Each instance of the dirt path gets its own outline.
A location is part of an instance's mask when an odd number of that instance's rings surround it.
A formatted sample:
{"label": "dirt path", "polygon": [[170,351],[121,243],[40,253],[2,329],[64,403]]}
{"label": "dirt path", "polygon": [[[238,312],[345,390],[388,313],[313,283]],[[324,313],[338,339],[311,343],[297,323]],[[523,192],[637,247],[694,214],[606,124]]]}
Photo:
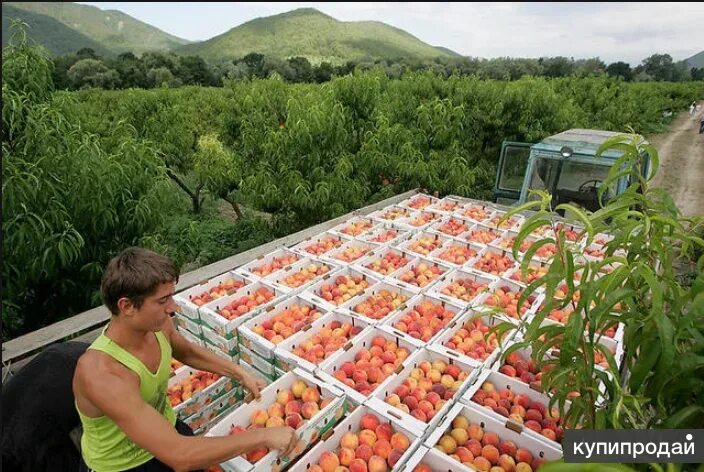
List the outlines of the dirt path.
{"label": "dirt path", "polygon": [[651,136],[647,139],[658,151],[660,159],[660,167],[653,181],[654,185],[662,187],[672,196],[682,213],[686,216],[704,215],[704,134],[698,134],[699,126],[699,118],[704,111],[704,102],[701,102],[702,108],[692,118],[687,111],[680,113],[670,126],[666,133]]}

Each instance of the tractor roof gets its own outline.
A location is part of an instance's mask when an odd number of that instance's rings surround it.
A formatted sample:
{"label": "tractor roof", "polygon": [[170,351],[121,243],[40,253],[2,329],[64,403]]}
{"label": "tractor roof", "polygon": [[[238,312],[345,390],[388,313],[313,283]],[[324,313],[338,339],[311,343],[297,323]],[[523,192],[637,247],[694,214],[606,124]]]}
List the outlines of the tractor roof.
{"label": "tractor roof", "polygon": [[[615,136],[625,134],[619,132],[585,129],[571,129],[546,138],[532,147],[535,149],[550,152],[559,152],[563,146],[570,146],[573,150],[574,154],[578,154],[584,157],[594,156],[600,145],[609,138]],[[610,151],[603,154],[603,158],[616,159],[622,155],[622,151]]]}

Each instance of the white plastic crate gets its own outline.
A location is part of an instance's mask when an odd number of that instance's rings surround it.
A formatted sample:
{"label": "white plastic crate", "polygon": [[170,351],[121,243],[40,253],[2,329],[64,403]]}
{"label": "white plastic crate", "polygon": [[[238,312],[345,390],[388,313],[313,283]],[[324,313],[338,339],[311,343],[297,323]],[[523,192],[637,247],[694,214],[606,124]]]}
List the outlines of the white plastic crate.
{"label": "white plastic crate", "polygon": [[[419,343],[419,345],[424,346],[431,344],[464,312],[464,307],[457,304],[446,301],[429,294],[419,294],[407,303],[404,309],[400,310],[396,313],[389,316],[382,324],[381,328],[401,337],[408,338],[409,342]],[[396,324],[405,316],[413,311],[421,304],[426,301],[436,305],[442,306],[444,310],[454,313],[453,317],[448,319],[428,340],[424,341],[420,338],[413,335],[409,326],[405,332]]]}
{"label": "white plastic crate", "polygon": [[[397,241],[394,245],[399,249],[415,256],[421,256],[426,257],[434,250],[450,239],[449,237],[426,231],[420,231],[411,235],[406,239]],[[419,247],[413,247],[415,242],[416,243],[422,239],[427,240],[427,246]]]}
{"label": "white plastic crate", "polygon": [[191,334],[197,337],[202,337],[201,326],[199,322],[193,321],[187,317],[177,312],[173,318],[173,322],[174,321],[179,330],[186,330]]}
{"label": "white plastic crate", "polygon": [[373,230],[360,236],[358,239],[365,242],[382,245],[382,247],[391,245],[412,234],[412,230],[395,227],[392,223],[379,223]]}
{"label": "white plastic crate", "polygon": [[240,387],[225,394],[212,402],[197,413],[183,420],[193,431],[196,436],[205,432],[227,414],[241,404],[242,401]]}
{"label": "white plastic crate", "polygon": [[522,307],[518,307],[517,312],[515,317],[508,313],[504,309],[500,308],[496,299],[496,291],[500,289],[503,290],[507,289],[514,294],[526,290],[525,286],[503,278],[500,278],[485,292],[474,300],[472,305],[489,310],[496,310],[498,316],[518,325],[522,321],[528,321],[533,315],[542,302],[544,298],[541,290],[539,289],[532,293],[533,300],[527,299],[528,305],[523,313],[521,311]]}
{"label": "white plastic crate", "polygon": [[314,336],[319,334],[322,329],[330,327],[332,322],[348,323],[362,331],[352,336],[338,349],[328,354],[327,358],[338,352],[346,346],[351,346],[352,341],[363,334],[365,329],[370,326],[367,322],[359,318],[346,314],[335,311],[331,311],[311,324],[305,327],[283,342],[276,346],[275,353],[275,366],[286,372],[298,367],[302,368],[309,372],[313,372],[317,370],[319,364],[298,356],[294,352],[295,349],[308,341]]}
{"label": "white plastic crate", "polygon": [[290,390],[296,380],[302,380],[312,387],[316,387],[322,399],[331,399],[332,401],[311,418],[300,425],[295,431],[300,440],[290,456],[281,458],[276,450],[271,451],[253,465],[242,456],[238,456],[227,461],[221,465],[225,471],[236,472],[245,472],[279,470],[285,467],[306,449],[307,445],[315,441],[343,417],[345,410],[345,404],[343,396],[339,390],[307,372],[298,369],[288,373],[268,386],[260,392],[261,396],[259,400],[252,399],[233,411],[210,429],[206,435],[208,437],[227,436],[233,427],[238,426],[245,427],[249,425],[251,415],[257,410],[267,410],[269,406],[276,402],[278,393],[285,390]]}
{"label": "white plastic crate", "polygon": [[[269,305],[277,303],[282,296],[286,295],[286,292],[263,281],[258,281],[246,286],[232,294],[214,301],[202,307],[200,311],[202,323],[224,338],[231,339],[237,336],[236,328],[241,324],[256,315]],[[233,319],[229,320],[218,312],[234,301],[246,296],[255,295],[259,289],[266,289],[270,291],[274,294],[273,298],[251,308],[251,310]]]}
{"label": "white plastic crate", "polygon": [[204,325],[202,329],[204,340],[212,346],[212,350],[216,350],[231,358],[237,356],[239,352],[238,338],[236,336],[230,339],[224,338],[208,327]]}
{"label": "white plastic crate", "polygon": [[[506,272],[502,278],[506,279],[523,286],[527,286],[528,284],[526,279],[524,279],[521,273],[521,268],[519,263],[513,268]],[[531,260],[529,263],[529,268],[527,276],[530,277],[532,273],[542,270],[547,271],[549,267],[549,264],[538,260]],[[576,280],[575,283],[579,283]]]}
{"label": "white plastic crate", "polygon": [[256,370],[263,375],[270,379],[274,379],[277,375],[275,369],[274,361],[271,359],[266,359],[260,356],[255,352],[240,344],[239,348],[240,362],[245,363]]}
{"label": "white plastic crate", "polygon": [[395,373],[402,370],[403,366],[410,361],[413,356],[413,352],[417,350],[418,346],[401,337],[395,336],[387,332],[374,327],[370,327],[354,339],[340,351],[326,359],[318,367],[316,371],[318,376],[328,382],[342,390],[345,394],[354,404],[359,405],[364,403],[367,397],[342,381],[334,377],[335,372],[342,367],[345,362],[355,362],[355,356],[362,349],[368,350],[373,346],[372,342],[375,337],[380,336],[387,340],[395,343],[398,348],[403,348],[407,350],[409,354],[403,361],[398,364],[395,371],[379,383],[373,391],[378,391],[382,388],[395,377]]}
{"label": "white plastic crate", "polygon": [[[276,345],[265,337],[255,332],[256,327],[264,328],[272,319],[295,306],[308,307],[310,311],[307,319],[300,321],[292,327],[292,333],[290,337],[296,333],[309,327],[315,320],[310,317],[312,311],[317,311],[321,317],[328,313],[329,309],[296,295],[290,297],[284,298],[276,304],[270,305],[256,316],[243,323],[238,329],[239,341],[241,345],[254,352],[264,359],[274,362]],[[272,326],[271,331],[275,333]]]}
{"label": "white plastic crate", "polygon": [[457,209],[461,207],[463,203],[459,200],[455,198],[451,197],[444,197],[425,208],[428,210],[439,212],[445,214],[451,214]]}
{"label": "white plastic crate", "polygon": [[[347,303],[355,299],[371,288],[375,284],[381,280],[380,278],[367,274],[356,269],[352,266],[347,266],[328,276],[325,276],[320,280],[307,288],[302,292],[300,292],[300,296],[304,298],[315,302],[321,306],[331,309],[335,309],[340,308]],[[342,303],[336,304],[334,300],[325,300],[321,292],[322,286],[333,284],[337,278],[342,276],[353,277],[359,277],[367,282],[370,285],[360,293],[347,299]]]}
{"label": "white plastic crate", "polygon": [[505,232],[504,230],[500,230],[477,223],[471,226],[468,230],[457,237],[460,241],[468,242],[482,246],[491,244],[496,240],[502,237]]}
{"label": "white plastic crate", "polygon": [[491,215],[496,209],[495,205],[486,202],[478,201],[468,201],[458,210],[453,213],[456,216],[470,221],[474,223],[481,223],[489,219]]}
{"label": "white plastic crate", "polygon": [[[235,272],[242,274],[254,280],[259,280],[280,270],[291,265],[301,259],[302,255],[283,247],[268,254],[260,256],[253,260],[237,268]],[[265,273],[264,266],[271,265],[271,272]]]}
{"label": "white plastic crate", "polygon": [[[502,276],[512,269],[518,266],[518,264],[513,257],[510,250],[503,250],[490,246],[486,246],[474,259],[474,260],[465,265],[465,267],[491,275],[498,277]],[[489,267],[484,262],[484,258],[491,254],[500,256],[502,267],[497,267],[493,269]]]}
{"label": "white plastic crate", "polygon": [[356,216],[330,229],[329,232],[335,234],[343,236],[347,238],[361,239],[361,237],[373,231],[379,224],[379,222],[368,217],[362,216]]}
{"label": "white plastic crate", "polygon": [[500,441],[513,441],[518,448],[524,448],[531,452],[533,459],[548,461],[562,459],[561,450],[528,434],[521,428],[510,423],[508,428],[506,422],[499,421],[483,412],[481,407],[459,403],[452,407],[443,420],[425,441],[424,445],[430,449],[424,460],[429,461],[432,456],[440,456],[452,463],[451,470],[456,471],[469,472],[473,470],[435,448],[435,446],[443,435],[449,434],[453,420],[458,416],[462,415],[472,424],[479,424],[484,431],[496,433]]}
{"label": "white plastic crate", "polygon": [[497,210],[485,220],[481,223],[492,228],[507,230],[514,230],[518,231],[524,223],[525,219],[522,215],[518,214],[511,216],[509,220],[505,221],[499,225],[499,221],[506,215],[506,211]]}
{"label": "white plastic crate", "polygon": [[[364,292],[363,296],[354,298],[339,307],[338,311],[355,316],[365,321],[371,325],[377,325],[382,323],[390,316],[404,309],[406,303],[414,297],[416,293],[408,289],[402,284],[391,281],[384,280],[375,284]],[[385,314],[373,311],[370,306],[371,313],[357,311],[358,306],[367,303],[369,298],[377,295],[384,290],[388,291],[392,294],[398,294],[402,300],[399,306]]]}
{"label": "white plastic crate", "polygon": [[[319,258],[333,249],[341,246],[346,242],[352,240],[352,238],[329,232],[325,232],[307,239],[291,247],[290,250],[291,250],[306,257],[317,257]],[[332,241],[334,246],[325,251],[314,250],[310,248],[314,245],[329,241]]]}
{"label": "white plastic crate", "polygon": [[446,345],[456,334],[459,330],[476,318],[480,318],[484,325],[490,328],[506,321],[502,319],[482,311],[469,308],[465,311],[457,318],[428,345],[427,349],[447,355],[448,357],[457,358],[478,368],[491,368],[510,343],[516,333],[515,329],[508,331],[490,354],[483,361],[472,357],[455,348]]}
{"label": "white plastic crate", "polygon": [[367,414],[373,414],[382,422],[390,423],[394,432],[403,433],[409,440],[409,446],[390,472],[400,471],[422,442],[420,437],[411,425],[399,418],[375,411],[364,406],[359,406],[342,421],[332,429],[331,433],[288,469],[288,472],[305,472],[318,463],[321,455],[324,451],[337,452],[340,448],[340,442],[345,433],[360,433],[360,419]]}
{"label": "white plastic crate", "polygon": [[[184,419],[193,415],[203,410],[206,406],[239,386],[235,381],[227,377],[221,376],[210,385],[198,391],[194,390],[191,397],[172,407],[180,419]],[[186,366],[184,369],[179,369],[168,381],[169,388],[173,387],[190,378],[191,375],[200,372],[196,369]]]}
{"label": "white plastic crate", "polygon": [[[466,265],[474,259],[484,247],[484,246],[473,243],[466,242],[455,240],[447,240],[443,245],[431,252],[428,256],[429,259],[448,265],[454,268],[462,267]],[[454,247],[461,248],[466,257],[464,261],[455,262],[450,260],[448,251],[449,251]]]}
{"label": "white plastic crate", "polygon": [[[327,274],[333,273],[339,269],[339,265],[332,263],[328,261],[316,258],[306,258],[301,259],[297,262],[263,278],[265,282],[278,288],[290,296],[303,290],[307,287],[313,284]],[[290,281],[285,279],[293,276],[312,265],[319,267],[327,267],[327,271],[325,274],[317,275],[304,282],[297,286],[296,285],[299,281]]]}
{"label": "white plastic crate", "polygon": [[392,223],[394,226],[409,229],[413,229],[401,222],[402,220],[408,217],[413,211],[407,208],[401,207],[402,206],[391,205],[380,210],[374,211],[367,216],[381,223]]}
{"label": "white plastic crate", "polygon": [[204,342],[202,338],[181,327],[178,327],[177,330],[181,336],[191,343],[201,346],[204,346]]}
{"label": "white plastic crate", "polygon": [[401,220],[400,223],[404,225],[417,230],[421,230],[427,228],[432,224],[442,219],[445,215],[442,213],[429,210],[423,210],[419,211],[416,211],[407,217]]}
{"label": "white plastic crate", "polygon": [[[406,266],[405,266],[386,279],[390,282],[396,283],[410,291],[416,293],[427,292],[444,276],[452,272],[454,267],[428,258],[417,257]],[[423,274],[427,281],[425,286],[416,285],[413,281],[407,282],[403,280],[404,275],[416,269],[420,269],[421,264],[427,266],[427,270],[431,270],[436,268],[440,271],[435,278],[431,279]]]}
{"label": "white plastic crate", "polygon": [[[429,432],[434,430],[455,402],[459,401],[464,392],[475,380],[479,372],[475,367],[458,359],[452,358],[436,352],[425,349],[419,349],[405,362],[403,370],[393,377],[380,388],[375,390],[371,396],[364,404],[377,411],[387,413],[391,411],[400,416],[411,424],[415,425],[414,429],[424,436]],[[413,369],[419,368],[420,363],[426,361],[431,363],[438,360],[446,363],[455,365],[468,374],[452,397],[426,422],[422,421],[394,406],[384,401],[389,395],[394,394],[395,389],[401,385],[405,379],[409,377]]]}
{"label": "white plastic crate", "polygon": [[[531,388],[515,378],[507,376],[497,371],[491,370],[486,370],[481,372],[475,382],[464,394],[461,399],[461,403],[481,408],[489,416],[500,422],[515,421],[496,412],[489,407],[477,403],[471,399],[476,392],[480,390],[485,382],[491,382],[497,391],[504,390],[509,390],[515,395],[523,395],[528,397],[532,401],[542,404],[547,410],[550,401],[550,397]],[[561,443],[553,440],[527,427],[523,426],[522,433],[527,434],[558,449],[562,449]],[[565,411],[569,410],[571,404],[568,399],[565,403]],[[552,407],[558,407],[557,403]]]}
{"label": "white plastic crate", "polygon": [[[485,273],[468,269],[457,269],[442,277],[431,289],[429,293],[441,299],[449,302],[458,304],[465,307],[471,305],[478,297],[491,288],[498,278]],[[471,293],[464,292],[463,299],[449,293],[444,293],[444,291],[449,291],[448,287],[454,283],[465,280],[469,280],[480,284],[479,290],[475,293]]]}
{"label": "white plastic crate", "polygon": [[207,303],[199,304],[194,303],[193,299],[216,288],[221,288],[229,294],[233,293],[241,287],[235,288],[236,287],[228,288],[225,284],[226,281],[232,279],[246,286],[251,283],[251,279],[240,274],[231,271],[221,275],[201,282],[196,285],[174,295],[174,300],[179,307],[179,312],[196,323],[199,319],[199,312],[201,307],[207,305]]}
{"label": "white plastic crate", "polygon": [[[416,257],[398,249],[391,247],[382,247],[370,255],[356,262],[352,267],[359,271],[381,279],[385,279],[392,276],[396,272],[409,264]],[[375,271],[370,265],[381,260],[389,254],[404,258],[406,262],[400,265],[396,268],[390,267],[391,271],[386,274]]]}
{"label": "white plastic crate", "polygon": [[455,239],[458,239],[461,234],[466,232],[474,223],[472,221],[454,216],[446,216],[441,219],[433,223],[428,227],[428,231],[432,233],[439,234],[443,236]]}
{"label": "white plastic crate", "polygon": [[406,208],[412,211],[419,211],[424,210],[441,200],[436,197],[423,193],[421,194],[414,195],[398,203],[398,206]]}
{"label": "white plastic crate", "polygon": [[[321,259],[341,267],[348,266],[356,262],[373,253],[382,246],[382,244],[370,243],[359,240],[351,240],[339,247],[327,252]],[[355,251],[360,254],[355,259],[349,260],[342,259],[342,258],[347,251]]]}

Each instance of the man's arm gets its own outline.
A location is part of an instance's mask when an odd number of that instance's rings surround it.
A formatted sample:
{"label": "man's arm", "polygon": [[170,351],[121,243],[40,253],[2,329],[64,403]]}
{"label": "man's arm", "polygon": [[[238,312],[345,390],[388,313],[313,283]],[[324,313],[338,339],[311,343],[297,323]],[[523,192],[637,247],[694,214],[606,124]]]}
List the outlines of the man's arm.
{"label": "man's arm", "polygon": [[284,450],[284,455],[288,454],[296,444],[296,436],[294,430],[286,427],[258,429],[226,437],[189,437],[180,435],[169,422],[141,398],[138,385],[125,373],[110,368],[82,369],[79,365],[77,379],[83,396],[117,424],[120,429],[138,446],[148,451],[161,461],[176,471],[186,471],[205,468],[213,464],[220,463],[260,446],[264,445],[272,449]]}
{"label": "man's arm", "polygon": [[252,392],[255,398],[259,398],[259,390],[266,385],[264,381],[249,374],[242,367],[237,364],[219,356],[207,349],[190,342],[180,335],[173,325],[173,322],[170,318],[161,329],[168,337],[172,347],[174,357],[181,362],[196,369],[203,370],[239,380],[246,388]]}

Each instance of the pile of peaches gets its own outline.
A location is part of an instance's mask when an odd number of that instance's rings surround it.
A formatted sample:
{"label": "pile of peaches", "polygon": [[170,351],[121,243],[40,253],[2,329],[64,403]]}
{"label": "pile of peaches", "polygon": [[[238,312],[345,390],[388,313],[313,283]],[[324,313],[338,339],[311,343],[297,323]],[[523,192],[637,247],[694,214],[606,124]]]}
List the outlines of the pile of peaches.
{"label": "pile of peaches", "polygon": [[191,296],[191,302],[198,306],[204,305],[216,299],[223,297],[232,293],[245,285],[245,281],[230,278],[223,281],[215,287],[211,288],[211,289],[200,294]]}
{"label": "pile of peaches", "polygon": [[228,320],[233,320],[249,312],[258,306],[266,303],[274,299],[275,293],[270,289],[266,287],[258,287],[253,294],[240,297],[230,303],[216,312]]}
{"label": "pile of peaches", "polygon": [[361,332],[363,328],[360,326],[334,320],[326,327],[321,328],[318,332],[302,342],[292,350],[293,354],[314,364],[318,364],[342,347],[348,341]]}
{"label": "pile of peaches", "polygon": [[169,387],[167,393],[171,406],[176,406],[185,401],[191,398],[194,393],[202,391],[220,378],[218,374],[211,373],[209,372],[199,371],[192,374],[187,378]]}
{"label": "pile of peaches", "polygon": [[252,328],[252,331],[266,339],[274,344],[279,344],[289,337],[303,328],[308,324],[322,316],[321,312],[311,306],[294,304],[289,308],[285,309],[275,316],[269,319],[263,321]]}
{"label": "pile of peaches", "polygon": [[294,254],[284,254],[286,255],[274,257],[271,262],[262,264],[252,268],[250,272],[260,277],[264,277],[278,270],[288,266],[294,263],[299,260],[298,256]]}

